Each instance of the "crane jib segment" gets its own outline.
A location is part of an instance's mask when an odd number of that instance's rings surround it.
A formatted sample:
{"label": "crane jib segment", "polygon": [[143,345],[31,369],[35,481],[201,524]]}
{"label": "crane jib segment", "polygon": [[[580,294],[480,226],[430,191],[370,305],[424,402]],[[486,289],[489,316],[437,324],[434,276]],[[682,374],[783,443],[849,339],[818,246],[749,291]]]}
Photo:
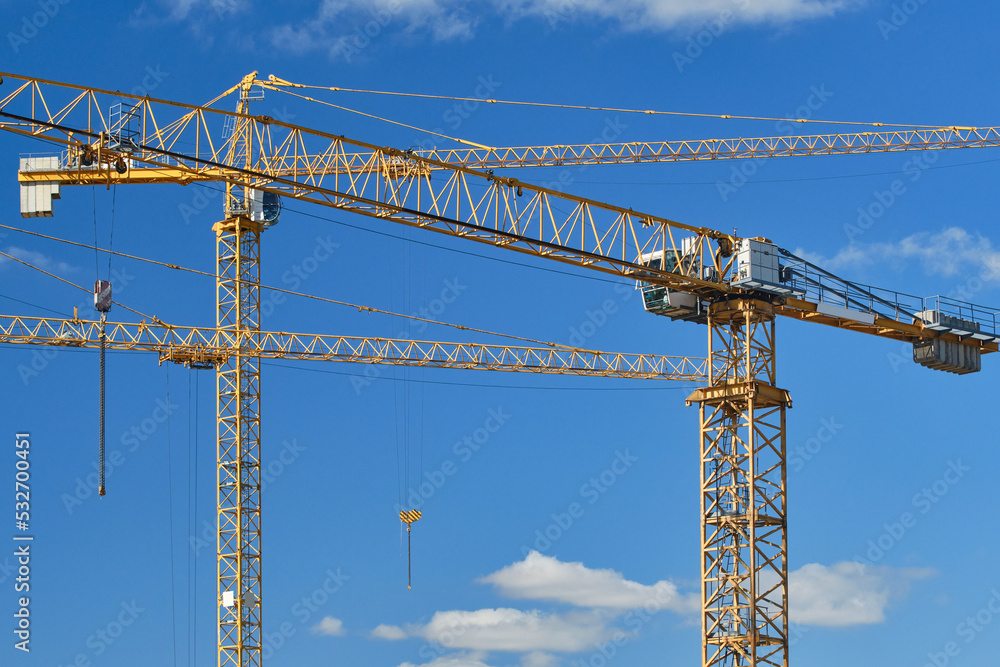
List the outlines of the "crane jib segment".
{"label": "crane jib segment", "polygon": [[107,349],[156,352],[161,360],[207,368],[215,367],[234,354],[253,355],[268,359],[316,360],[514,371],[532,373],[703,382],[709,376],[705,358],[603,352],[569,348],[518,347],[513,346],[372,338],[262,331],[242,336],[217,328],[182,327],[156,322],[126,323],[106,322],[106,333],[101,322],[81,319],[38,318],[0,316],[0,342],[35,344],[94,349],[100,348],[102,336]]}
{"label": "crane jib segment", "polygon": [[[33,215],[49,215],[60,185],[95,183],[214,182],[245,188],[248,199],[262,194],[289,197],[408,224],[630,278],[667,289],[693,307],[680,309],[687,319],[705,318],[701,304],[742,294],[766,295],[776,304],[776,314],[914,343],[939,340],[988,352],[997,350],[997,311],[946,299],[929,300],[892,293],[887,301],[878,296],[885,290],[858,287],[784,254],[791,290],[776,280],[769,285],[738,278],[737,244],[767,241],[746,239],[574,196],[427,157],[417,152],[384,148],[263,117],[26,78],[27,82],[0,102],[0,128],[66,146],[61,156],[21,160],[22,201]],[[939,148],[993,144],[1000,136],[991,128],[947,128],[943,130],[914,130],[911,136],[896,130],[884,141],[863,132],[869,151],[908,143],[926,146],[931,137],[941,139]],[[228,142],[213,139],[213,121],[238,120],[244,136],[254,136],[254,154],[233,165],[235,133]],[[69,89],[75,94],[66,104],[32,104],[29,115],[11,113],[6,108],[22,98],[43,99],[46,85]],[[97,103],[100,95],[133,101],[129,109],[114,116]],[[166,123],[161,107],[176,108],[185,114]],[[287,137],[275,140],[271,128],[287,129]],[[649,262],[652,256],[669,257],[657,268]],[[790,145],[786,142],[757,142],[775,149]],[[946,321],[954,326],[940,325],[945,310],[956,311]],[[444,172],[444,181],[430,178],[431,172]],[[81,120],[79,128],[65,124],[72,118]]]}

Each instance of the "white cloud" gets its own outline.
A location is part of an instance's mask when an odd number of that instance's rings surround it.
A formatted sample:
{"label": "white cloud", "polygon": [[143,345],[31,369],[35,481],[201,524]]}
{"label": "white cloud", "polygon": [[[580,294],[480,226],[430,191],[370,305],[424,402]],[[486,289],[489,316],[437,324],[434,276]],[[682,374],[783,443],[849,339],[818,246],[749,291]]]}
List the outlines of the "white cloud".
{"label": "white cloud", "polygon": [[144,0],[133,9],[129,17],[129,24],[134,27],[149,28],[157,28],[173,23],[184,22],[189,29],[200,35],[209,35],[206,27],[213,23],[217,30],[219,21],[225,20],[231,15],[247,13],[253,9],[253,0],[158,0],[152,1]]}
{"label": "white cloud", "polygon": [[547,614],[536,610],[524,611],[507,608],[436,612],[427,625],[410,629],[410,635],[417,635],[446,647],[488,651],[525,652],[542,651],[579,652],[609,640],[612,632],[604,615],[597,612],[573,612],[565,614]]}
{"label": "white cloud", "polygon": [[730,17],[728,24],[739,23],[784,22],[829,16],[859,3],[855,0],[506,0],[499,3],[514,12],[526,15],[539,15],[548,19],[569,20],[573,18],[593,18],[615,22],[627,30],[667,30],[718,19],[724,15]]}
{"label": "white cloud", "polygon": [[408,635],[403,629],[394,625],[379,624],[369,635],[373,638],[382,639],[392,641],[405,639]]}
{"label": "white cloud", "polygon": [[556,667],[559,662],[558,658],[551,654],[536,651],[522,656],[521,661],[522,667]]}
{"label": "white cloud", "polygon": [[578,562],[566,563],[532,550],[523,561],[516,562],[480,579],[479,582],[492,584],[503,594],[512,598],[555,601],[590,608],[632,609],[654,605],[658,609],[670,609],[677,612],[694,612],[700,601],[693,595],[681,595],[673,583],[665,580],[652,585],[645,585],[625,579],[621,573],[610,569],[591,569]]}
{"label": "white cloud", "polygon": [[911,568],[907,569],[867,566],[852,562],[843,562],[830,566],[809,564],[789,574],[789,619],[794,623],[817,626],[849,626],[881,623],[885,621],[885,612],[891,601],[906,594],[912,581],[925,578],[933,574],[932,570]]}
{"label": "white cloud", "polygon": [[[401,32],[413,35],[428,34],[436,41],[472,39],[480,22],[488,17],[515,20],[542,21],[551,26],[580,20],[601,21],[627,31],[672,31],[726,18],[726,27],[740,24],[781,23],[826,17],[862,4],[864,0],[490,0],[484,3],[460,0],[322,0],[315,16],[296,27],[286,24],[276,27],[271,33],[271,41],[275,46],[297,54],[326,49],[332,57],[351,60],[384,32]],[[188,7],[198,0],[184,0]]]}
{"label": "white cloud", "polygon": [[203,4],[203,0],[174,0],[172,4],[172,17],[181,19],[186,18],[192,9],[199,4]]}
{"label": "white cloud", "polygon": [[346,635],[346,631],[341,620],[327,616],[322,619],[319,623],[310,629],[313,633],[331,636],[342,636]]}
{"label": "white cloud", "polygon": [[[443,656],[421,667],[485,667],[486,652],[520,653],[521,667],[555,667],[560,661],[553,653],[582,653],[624,632],[614,624],[626,610],[657,604],[658,608],[684,612],[696,611],[699,603],[693,595],[683,595],[667,580],[648,586],[627,580],[618,571],[590,569],[578,562],[566,563],[533,551],[525,558],[478,580],[511,597],[569,604],[582,608],[561,614],[509,608],[437,611],[426,625],[379,626],[370,635],[385,639],[420,638],[458,652]],[[828,566],[810,563],[789,575],[790,621],[804,625],[841,627],[883,623],[889,606],[907,593],[912,582],[932,575],[933,570],[867,566],[850,561]],[[417,667],[409,662],[399,667]]]}
{"label": "white cloud", "polygon": [[1000,249],[995,248],[991,240],[977,233],[973,234],[960,227],[948,227],[937,233],[919,232],[894,243],[854,244],[842,248],[833,256],[829,258],[800,249],[795,254],[831,272],[868,266],[881,262],[899,264],[917,260],[928,275],[952,276],[963,273],[972,273],[994,281],[1000,280]]}
{"label": "white cloud", "polygon": [[[8,254],[27,263],[51,272],[65,273],[75,271],[74,267],[67,263],[53,259],[45,254],[15,246],[10,246],[3,251]],[[4,256],[0,256],[0,265],[23,266],[23,265]]]}
{"label": "white cloud", "polygon": [[[418,666],[421,667],[490,667],[482,661],[487,657],[481,652],[468,652],[466,653],[458,653],[439,657],[431,662]],[[400,664],[399,667],[419,667],[413,663],[408,662]]]}
{"label": "white cloud", "polygon": [[991,240],[979,234],[974,235],[961,228],[950,227],[937,234],[919,233],[908,237],[895,246],[890,245],[886,247],[885,254],[891,259],[894,255],[902,259],[918,259],[928,273],[951,276],[965,270],[980,271],[985,266],[994,267],[994,279],[1000,279],[1000,252],[992,246]]}
{"label": "white cloud", "polygon": [[873,264],[875,260],[868,248],[853,244],[841,248],[833,257],[826,257],[819,253],[811,252],[802,248],[797,248],[793,254],[825,270],[835,273],[839,271],[857,268]]}
{"label": "white cloud", "polygon": [[419,637],[450,649],[522,653],[522,667],[554,667],[559,661],[551,653],[572,653],[586,651],[624,632],[613,624],[627,610],[643,607],[650,612],[665,609],[681,612],[694,612],[699,604],[693,595],[682,596],[669,580],[647,585],[627,580],[620,573],[610,569],[598,570],[587,568],[581,563],[564,563],[553,557],[532,552],[522,561],[516,562],[478,580],[492,585],[502,594],[520,599],[545,600],[573,605],[582,609],[563,613],[549,613],[538,610],[521,610],[510,608],[438,611],[426,625],[380,626],[371,633],[373,637],[395,639]]}
{"label": "white cloud", "polygon": [[295,55],[302,55],[325,47],[314,23],[298,28],[286,24],[275,28],[271,34],[271,41],[274,46],[283,51]]}

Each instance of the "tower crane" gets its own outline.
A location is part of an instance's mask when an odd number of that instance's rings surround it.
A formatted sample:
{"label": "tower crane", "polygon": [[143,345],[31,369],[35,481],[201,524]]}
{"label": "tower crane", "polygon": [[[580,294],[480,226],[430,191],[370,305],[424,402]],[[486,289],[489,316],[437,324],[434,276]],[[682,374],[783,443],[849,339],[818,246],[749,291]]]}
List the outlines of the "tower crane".
{"label": "tower crane", "polygon": [[[492,168],[581,161],[587,163],[892,151],[997,145],[996,128],[944,128],[903,132],[678,143],[597,145],[425,153],[384,147],[250,113],[250,102],[269,84],[252,73],[213,102],[237,94],[236,112],[0,73],[15,89],[0,100],[0,129],[54,143],[65,152],[54,157],[21,160],[22,216],[50,216],[61,185],[212,182],[226,184],[225,220],[217,224],[217,327],[194,336],[177,354],[190,356],[202,339],[224,340],[226,351],[214,361],[218,373],[219,665],[260,665],[260,495],[256,464],[259,447],[259,362],[266,348],[259,324],[259,264],[261,232],[275,224],[279,197],[310,202],[471,240],[638,281],[647,312],[708,325],[707,383],[687,399],[698,406],[702,525],[701,554],[701,613],[703,666],[788,666],[788,590],[785,414],[792,401],[777,379],[775,324],[780,315],[913,344],[916,362],[934,369],[963,374],[980,370],[980,355],[998,351],[1000,311],[942,297],[922,298],[846,281],[760,237],[746,238],[560,192],[497,174]],[[216,140],[225,123],[228,139]]]}

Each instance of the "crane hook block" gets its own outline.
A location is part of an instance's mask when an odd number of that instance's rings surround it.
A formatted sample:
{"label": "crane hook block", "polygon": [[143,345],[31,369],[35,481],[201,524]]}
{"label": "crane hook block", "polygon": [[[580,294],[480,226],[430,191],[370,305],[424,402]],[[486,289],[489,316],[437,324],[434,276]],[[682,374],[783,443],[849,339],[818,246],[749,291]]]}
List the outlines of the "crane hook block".
{"label": "crane hook block", "polygon": [[420,519],[422,515],[420,511],[416,510],[409,511],[401,511],[399,517],[400,515],[400,520],[408,524],[408,526],[413,523]]}
{"label": "crane hook block", "polygon": [[102,313],[106,313],[110,311],[112,303],[112,289],[110,281],[99,280],[95,282],[94,295],[94,304],[95,310]]}
{"label": "crane hook block", "polygon": [[401,521],[405,522],[407,526],[408,565],[408,590],[412,590],[412,555],[410,537],[412,524],[420,519],[422,515],[419,510],[401,510],[399,516]]}

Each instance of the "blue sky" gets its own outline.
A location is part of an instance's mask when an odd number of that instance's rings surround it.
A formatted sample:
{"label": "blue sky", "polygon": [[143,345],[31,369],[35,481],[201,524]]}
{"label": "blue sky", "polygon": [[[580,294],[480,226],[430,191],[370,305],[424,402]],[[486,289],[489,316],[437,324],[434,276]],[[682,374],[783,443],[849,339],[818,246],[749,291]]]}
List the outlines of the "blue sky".
{"label": "blue sky", "polygon": [[[692,385],[461,371],[269,362],[263,366],[265,654],[268,665],[424,667],[687,666],[699,660],[697,417],[684,403]],[[268,3],[246,0],[121,3],[1,1],[0,70],[196,103],[209,100],[250,72],[328,86],[608,107],[843,121],[986,126],[996,123],[999,7],[991,2],[844,0],[533,0]],[[904,345],[805,323],[780,321],[779,384],[791,391],[788,473],[795,665],[982,665],[995,657],[1000,629],[994,500],[996,360],[986,356],[981,374],[957,377],[915,367]],[[2,662],[17,665],[209,665],[215,660],[214,380],[211,372],[157,365],[155,356],[112,353],[108,365],[109,492],[99,500],[87,482],[97,456],[97,355],[88,352],[2,346],[4,479],[14,478],[14,432],[32,432],[32,653],[16,651],[9,631]],[[995,149],[902,154],[523,170],[516,177],[692,224],[772,239],[851,279],[920,296],[948,294],[1000,306]],[[290,204],[263,240],[262,281],[323,296],[490,330],[614,351],[704,356],[705,329],[646,315],[632,287],[578,270],[334,211]],[[19,217],[15,157],[49,147],[0,134],[2,224],[105,247],[119,251],[212,272],[221,196],[205,186],[66,188],[50,220]],[[447,135],[496,146],[577,143],[611,135],[617,141],[778,135],[843,127],[508,107],[342,93],[323,99]],[[118,301],[170,323],[210,326],[214,323],[213,281],[117,257],[109,263]],[[485,340],[480,336],[293,298],[264,310],[267,329],[440,340]],[[269,93],[257,112],[381,145],[449,146],[443,138]],[[7,260],[0,263],[6,314],[67,316],[89,297]],[[5,230],[0,247],[81,285],[95,279],[94,252]],[[413,528],[414,589],[406,589],[406,550],[395,508],[414,492],[425,515]],[[14,612],[11,545],[0,552],[0,607]],[[858,216],[895,189],[892,203],[862,228]],[[651,597],[662,602],[655,614],[641,610]],[[134,321],[118,307],[111,318]]]}

